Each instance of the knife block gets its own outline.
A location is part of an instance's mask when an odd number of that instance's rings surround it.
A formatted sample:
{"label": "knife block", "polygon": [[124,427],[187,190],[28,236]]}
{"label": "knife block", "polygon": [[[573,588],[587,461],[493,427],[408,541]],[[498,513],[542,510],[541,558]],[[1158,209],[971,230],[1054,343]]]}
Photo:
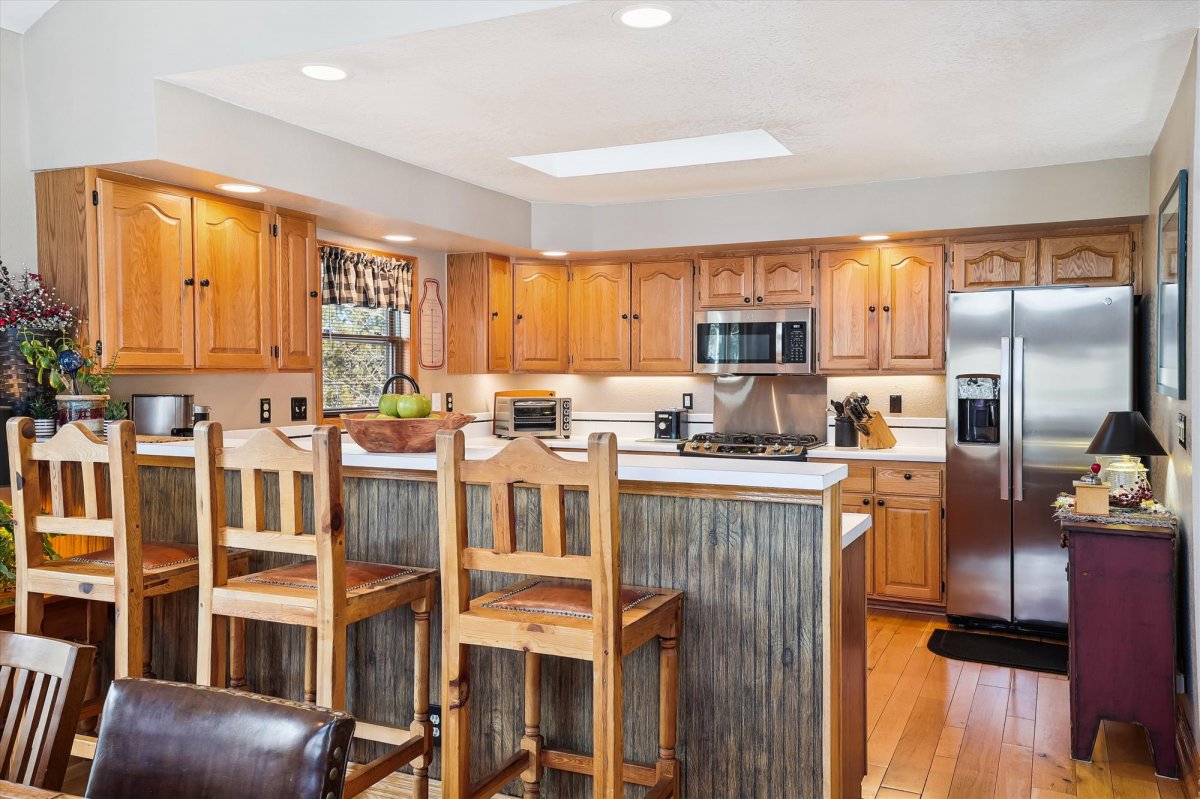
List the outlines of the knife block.
{"label": "knife block", "polygon": [[865,423],[868,431],[862,435],[860,445],[861,449],[881,450],[895,447],[897,440],[880,412],[872,412],[869,418]]}

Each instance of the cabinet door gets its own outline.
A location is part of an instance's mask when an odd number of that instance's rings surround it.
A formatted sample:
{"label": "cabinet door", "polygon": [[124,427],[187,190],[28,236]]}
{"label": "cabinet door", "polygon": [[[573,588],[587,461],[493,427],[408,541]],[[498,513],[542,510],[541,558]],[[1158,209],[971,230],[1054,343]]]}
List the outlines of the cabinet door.
{"label": "cabinet door", "polygon": [[1076,236],[1058,236],[1039,239],[1039,284],[1048,286],[1063,285],[1086,285],[1097,286],[1130,284],[1132,274],[1132,241],[1130,233],[1118,233]]}
{"label": "cabinet door", "polygon": [[[871,515],[873,507],[873,496],[866,494],[842,493],[841,505],[843,513],[857,513]],[[866,535],[867,539],[866,556],[866,591],[868,595],[874,594],[872,537],[872,530],[868,529]]]}
{"label": "cabinet door", "polygon": [[767,255],[756,256],[754,282],[755,300],[756,304],[794,306],[811,304],[813,300],[812,271],[812,253],[793,253],[791,254]]}
{"label": "cabinet door", "polygon": [[452,253],[447,255],[447,307],[446,338],[447,370],[449,374],[479,374],[487,370],[489,337],[488,306],[489,277],[487,272],[488,258],[485,253]]}
{"label": "cabinet door", "polygon": [[733,257],[731,258],[701,258],[699,268],[699,304],[701,308],[742,307],[753,303],[753,257]]}
{"label": "cabinet door", "polygon": [[279,322],[279,367],[283,369],[308,370],[316,367],[320,351],[320,270],[315,223],[308,219],[277,215],[277,289]]}
{"label": "cabinet door", "polygon": [[269,239],[267,214],[263,211],[201,198],[194,200],[195,217],[196,331],[196,366],[215,368],[269,368],[272,363],[273,326],[271,313]]}
{"label": "cabinet door", "polygon": [[628,263],[575,266],[571,268],[569,322],[570,334],[571,370],[575,372],[628,372],[630,364],[630,268]]}
{"label": "cabinet door", "polygon": [[937,602],[942,598],[941,504],[939,499],[929,499],[892,496],[877,496],[874,512],[873,543],[874,595],[895,599]]}
{"label": "cabinet door", "polygon": [[514,351],[514,371],[562,373],[568,371],[568,273],[564,263],[517,263],[513,265]]}
{"label": "cabinet door", "polygon": [[96,181],[101,201],[98,211],[101,338],[105,355],[118,355],[120,367],[157,368],[190,368],[194,363],[193,288],[186,283],[193,279],[192,212],[190,197],[100,180]]}
{"label": "cabinet door", "polygon": [[488,276],[488,344],[487,368],[489,372],[509,372],[512,368],[513,318],[512,309],[512,272],[510,260],[506,257],[488,254],[487,258]]}
{"label": "cabinet door", "polygon": [[693,369],[693,340],[694,326],[692,308],[693,284],[693,265],[691,261],[635,263],[631,265],[631,365],[634,372],[675,373],[690,373]]}
{"label": "cabinet door", "polygon": [[1037,285],[1037,245],[1035,239],[983,242],[961,242],[953,244],[952,290],[958,292],[974,291],[995,288],[1013,288]]}
{"label": "cabinet door", "polygon": [[876,370],[879,366],[879,323],[877,274],[878,254],[872,247],[859,249],[822,252],[820,256],[820,289],[818,323],[820,334],[819,363],[822,371]]}
{"label": "cabinet door", "polygon": [[944,272],[944,251],[941,245],[899,246],[881,248],[880,280],[882,320],[881,335],[881,367],[886,370],[939,370],[944,365],[944,325],[945,307]]}

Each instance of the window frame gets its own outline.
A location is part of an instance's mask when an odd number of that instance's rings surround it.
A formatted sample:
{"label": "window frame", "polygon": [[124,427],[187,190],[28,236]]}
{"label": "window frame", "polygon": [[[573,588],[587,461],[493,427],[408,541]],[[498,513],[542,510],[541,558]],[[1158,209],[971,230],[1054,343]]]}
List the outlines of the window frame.
{"label": "window frame", "polygon": [[321,305],[321,345],[320,349],[321,365],[319,393],[322,417],[335,418],[347,413],[371,412],[379,410],[377,406],[324,407],[324,389],[326,374],[324,358],[326,341],[342,341],[354,343],[381,344],[390,345],[389,368],[391,375],[402,370],[398,367],[404,363],[404,348],[411,340],[411,311],[409,315],[409,324],[410,334],[408,339],[404,338],[402,333],[404,326],[403,321],[404,311],[400,309],[378,308],[370,308],[364,309],[386,312],[389,335],[367,334],[352,334],[334,333],[325,329],[324,309],[331,306]]}

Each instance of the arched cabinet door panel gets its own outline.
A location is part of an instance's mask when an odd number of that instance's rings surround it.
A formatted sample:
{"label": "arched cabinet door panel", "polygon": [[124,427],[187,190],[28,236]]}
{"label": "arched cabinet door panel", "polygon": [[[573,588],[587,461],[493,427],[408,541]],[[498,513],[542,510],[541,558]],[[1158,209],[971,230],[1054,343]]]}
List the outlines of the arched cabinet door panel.
{"label": "arched cabinet door panel", "polygon": [[631,337],[631,371],[658,373],[690,373],[693,369],[693,345],[694,323],[691,304],[693,288],[693,263],[689,260],[681,261],[633,263],[631,267]]}
{"label": "arched cabinet door panel", "polygon": [[820,282],[818,324],[821,345],[819,355],[820,370],[827,372],[875,370],[879,368],[879,321],[881,314],[878,292],[878,251],[873,248],[859,248],[848,250],[825,251],[820,254]]}
{"label": "arched cabinet door panel", "polygon": [[572,267],[569,292],[570,361],[571,370],[575,372],[624,372],[630,369],[630,268],[628,263],[592,264]]}
{"label": "arched cabinet door panel", "polygon": [[944,364],[944,321],[945,315],[944,248],[940,245],[882,247],[880,253],[880,283],[881,365],[882,369],[921,371],[942,369]]}
{"label": "arched cabinet door panel", "polygon": [[569,304],[568,273],[566,265],[561,263],[518,263],[513,265],[513,308],[514,316],[513,333],[514,371],[561,373],[569,370],[568,308]]}
{"label": "arched cabinet door panel", "polygon": [[700,308],[720,308],[749,307],[754,304],[753,286],[754,278],[753,257],[713,257],[700,259],[699,268],[698,304]]}

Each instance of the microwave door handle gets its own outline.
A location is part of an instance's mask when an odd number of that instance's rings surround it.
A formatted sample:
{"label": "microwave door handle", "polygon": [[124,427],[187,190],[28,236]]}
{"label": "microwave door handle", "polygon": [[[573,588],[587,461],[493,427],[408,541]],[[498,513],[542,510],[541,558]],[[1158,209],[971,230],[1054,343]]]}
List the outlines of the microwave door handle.
{"label": "microwave door handle", "polygon": [[[1010,453],[1011,439],[1008,407],[1002,407],[999,420],[1000,428],[1000,500],[1010,500]],[[1000,337],[1000,395],[1002,404],[1011,402],[1011,346],[1009,337]],[[967,420],[959,419],[959,426],[965,424]]]}
{"label": "microwave door handle", "polygon": [[778,366],[783,364],[783,333],[784,325],[781,321],[774,324],[775,332],[775,362]]}

